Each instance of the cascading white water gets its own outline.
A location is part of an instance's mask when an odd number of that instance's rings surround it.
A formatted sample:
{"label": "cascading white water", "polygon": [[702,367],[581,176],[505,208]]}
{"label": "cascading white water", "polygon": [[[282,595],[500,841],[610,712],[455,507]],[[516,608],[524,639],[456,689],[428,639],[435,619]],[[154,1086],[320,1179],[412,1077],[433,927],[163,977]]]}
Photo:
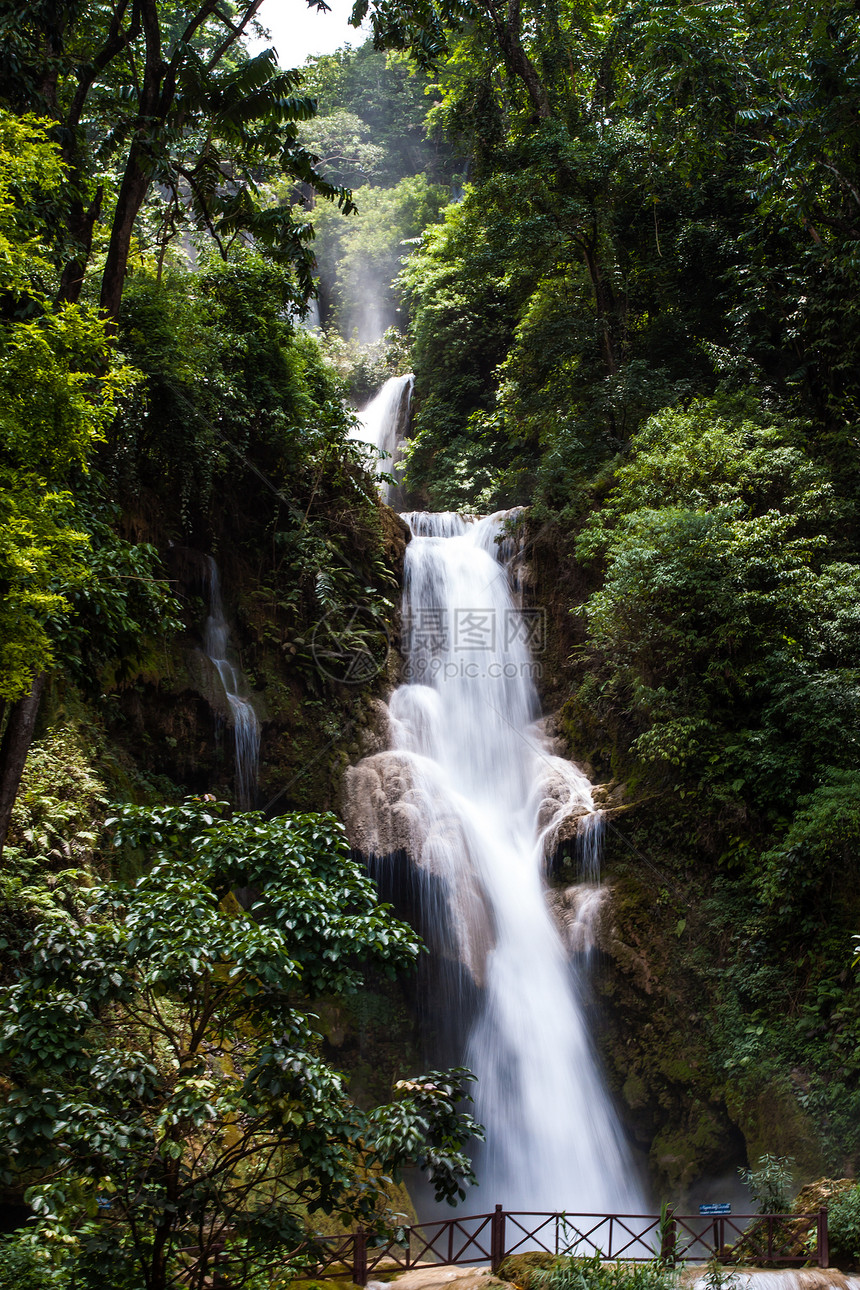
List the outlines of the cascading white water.
{"label": "cascading white water", "polygon": [[[380,456],[378,469],[399,479],[403,448],[406,438],[414,376],[409,374],[389,379],[359,415],[359,423],[352,433],[353,438],[373,445]],[[395,506],[402,504],[399,482],[393,485],[384,480],[380,486],[380,495],[383,501]]]}
{"label": "cascading white water", "polygon": [[206,586],[209,603],[209,612],[204,631],[204,650],[218,673],[231,711],[234,740],[236,791],[239,805],[245,807],[253,806],[257,782],[260,740],[260,728],[258,718],[247,696],[247,685],[240,667],[230,659],[229,630],[224,614],[218,567],[212,556],[206,556]]}
{"label": "cascading white water", "polygon": [[[507,571],[497,558],[505,536],[506,514],[471,521],[455,515],[404,515],[414,534],[406,553],[403,602],[406,682],[390,698],[391,751],[367,758],[347,775],[347,812],[354,843],[368,855],[387,856],[389,866],[405,853],[424,881],[423,925],[439,953],[458,959],[464,984],[458,995],[447,975],[450,1011],[478,999],[463,1057],[477,1076],[476,1112],[488,1132],[475,1163],[486,1204],[501,1202],[508,1209],[584,1212],[633,1212],[641,1203],[624,1142],[590,1043],[575,973],[551,916],[543,875],[545,855],[552,854],[563,822],[579,816],[586,843],[597,841],[599,829],[588,780],[578,769],[552,753],[535,722],[538,708],[528,636],[532,622],[513,601]],[[586,878],[595,879],[593,850]]]}

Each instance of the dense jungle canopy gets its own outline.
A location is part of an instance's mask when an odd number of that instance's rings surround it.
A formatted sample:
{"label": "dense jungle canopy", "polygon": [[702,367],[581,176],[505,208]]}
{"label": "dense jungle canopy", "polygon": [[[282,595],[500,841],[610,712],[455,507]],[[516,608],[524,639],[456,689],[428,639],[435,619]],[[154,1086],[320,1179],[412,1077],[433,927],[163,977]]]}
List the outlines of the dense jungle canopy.
{"label": "dense jungle canopy", "polygon": [[[600,979],[601,1058],[659,1197],[675,1198],[770,1151],[793,1157],[797,1179],[856,1176],[860,1155],[860,1000],[851,939],[860,927],[860,17],[854,4],[739,0],[357,0],[353,18],[371,24],[366,44],[284,69],[271,50],[251,54],[261,0],[6,0],[0,6],[0,811],[3,1005],[0,1027],[3,1201],[37,1208],[30,1245],[0,1250],[0,1283],[75,1285],[174,1286],[183,1241],[224,1219],[253,1287],[274,1239],[291,1239],[320,1207],[344,1220],[384,1221],[387,1170],[422,1159],[452,1197],[468,1175],[457,1076],[391,1089],[392,1078],[423,1064],[407,978],[387,979],[420,953],[410,929],[376,904],[336,820],[342,771],[371,747],[375,706],[397,672],[392,659],[355,686],[317,666],[318,623],[357,651],[395,633],[404,530],[376,495],[376,462],[350,433],[354,412],[390,374],[416,373],[406,484],[416,509],[486,511],[524,505],[530,597],[548,613],[542,693],[574,758],[610,788],[611,943]],[[236,800],[225,701],[200,650],[215,558],[262,734],[257,812],[237,814],[203,796]],[[278,1164],[252,1194],[237,1156],[230,1204],[184,1151],[205,1124],[220,1150],[240,1113],[267,1135],[277,1112],[289,1129],[267,1141]],[[317,882],[305,929],[278,927],[288,887]],[[123,1188],[131,1223],[98,1224],[97,1197]],[[116,1170],[132,1144],[143,1192]],[[200,927],[178,896],[193,887]],[[318,1165],[299,1178],[296,1150]],[[310,1141],[322,1116],[334,1138]]]}

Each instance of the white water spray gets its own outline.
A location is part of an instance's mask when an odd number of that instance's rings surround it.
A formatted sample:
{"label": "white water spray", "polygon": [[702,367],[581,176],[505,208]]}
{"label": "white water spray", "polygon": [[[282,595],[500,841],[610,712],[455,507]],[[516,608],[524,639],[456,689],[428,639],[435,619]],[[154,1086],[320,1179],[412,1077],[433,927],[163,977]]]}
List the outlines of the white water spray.
{"label": "white water spray", "polygon": [[224,614],[218,567],[212,556],[207,556],[206,586],[209,600],[209,612],[204,631],[204,650],[218,673],[231,711],[234,736],[235,773],[238,804],[243,807],[252,807],[257,783],[260,740],[260,729],[257,716],[247,696],[247,685],[240,667],[230,658],[229,629]]}
{"label": "white water spray", "polygon": [[379,454],[378,470],[393,475],[398,482],[393,485],[384,480],[380,486],[380,496],[388,505],[401,506],[402,500],[399,479],[402,467],[403,449],[407,434],[414,375],[391,377],[359,415],[359,424],[352,433],[351,437],[374,446]]}
{"label": "white water spray", "polygon": [[[475,1161],[485,1206],[498,1201],[511,1210],[630,1213],[642,1207],[623,1137],[593,1053],[580,998],[578,953],[569,958],[550,914],[544,876],[545,856],[553,854],[562,824],[579,816],[587,878],[594,882],[599,824],[587,778],[574,766],[553,754],[534,719],[539,715],[529,637],[536,623],[516,606],[498,549],[505,544],[506,514],[473,521],[454,515],[406,515],[414,536],[406,551],[403,601],[406,681],[390,699],[391,751],[366,758],[347,777],[347,813],[354,846],[398,866],[405,852],[421,879],[422,927],[437,953],[457,962],[460,974],[442,973],[453,1028],[458,1010],[472,1006],[464,1061],[477,1074],[476,1112],[488,1133]],[[592,897],[572,938],[578,951],[587,949],[597,906]],[[516,558],[515,542],[503,553]]]}

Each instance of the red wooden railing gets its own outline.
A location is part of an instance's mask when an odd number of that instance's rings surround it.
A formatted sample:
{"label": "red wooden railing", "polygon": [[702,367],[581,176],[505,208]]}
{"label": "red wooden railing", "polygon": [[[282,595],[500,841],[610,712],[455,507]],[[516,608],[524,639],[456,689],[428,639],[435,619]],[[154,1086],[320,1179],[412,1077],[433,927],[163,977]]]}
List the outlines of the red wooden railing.
{"label": "red wooden railing", "polygon": [[361,1229],[350,1235],[314,1240],[292,1254],[307,1264],[307,1274],[317,1279],[351,1277],[356,1284],[364,1286],[374,1271],[408,1270],[420,1263],[459,1265],[488,1262],[495,1272],[506,1256],[529,1250],[541,1250],[554,1255],[599,1256],[605,1260],[644,1261],[659,1258],[668,1263],[704,1263],[710,1259],[773,1266],[828,1266],[829,1254],[826,1208],[807,1215],[768,1214],[705,1217],[678,1214],[670,1210],[662,1216],[507,1212],[498,1204],[492,1214],[444,1219],[402,1229],[394,1240],[377,1243]]}

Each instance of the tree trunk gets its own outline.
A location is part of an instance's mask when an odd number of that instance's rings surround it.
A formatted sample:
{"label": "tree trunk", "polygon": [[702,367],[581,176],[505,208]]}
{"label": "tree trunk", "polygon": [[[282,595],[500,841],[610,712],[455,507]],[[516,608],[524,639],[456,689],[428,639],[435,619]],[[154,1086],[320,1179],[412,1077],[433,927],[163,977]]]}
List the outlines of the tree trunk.
{"label": "tree trunk", "polygon": [[39,704],[45,681],[45,674],[41,673],[34,679],[30,693],[11,705],[7,724],[0,746],[0,856],[7,835],[13,807],[20,783],[26,757],[32,741]]}
{"label": "tree trunk", "polygon": [[135,221],[148,191],[151,181],[149,170],[139,142],[135,141],[132,145],[117,202],[102,282],[100,304],[113,321],[118,318]]}
{"label": "tree trunk", "polygon": [[158,132],[163,126],[173,100],[175,81],[169,66],[163,59],[158,5],[155,0],[140,0],[137,9],[145,39],[146,56],[138,107],[138,123],[132,140],[115,210],[102,283],[100,304],[114,321],[118,318],[135,220],[148,192],[152,179],[152,160],[149,153]]}
{"label": "tree trunk", "polygon": [[488,0],[487,8],[508,73],[519,79],[523,84],[538,120],[548,120],[552,114],[548,94],[535,67],[522,44],[521,33],[522,21],[519,0],[508,0],[504,18],[493,0]]}
{"label": "tree trunk", "polygon": [[536,117],[540,120],[548,120],[552,114],[547,92],[539,77],[534,65],[526,53],[518,38],[507,32],[502,35],[502,47],[505,60],[512,74],[518,77],[525,87],[535,112]]}
{"label": "tree trunk", "polygon": [[584,257],[593,288],[601,349],[606,370],[609,377],[618,375],[619,366],[613,334],[613,324],[615,320],[615,305],[614,294],[611,287],[603,277],[598,260],[595,247],[582,244]]}
{"label": "tree trunk", "polygon": [[61,302],[76,303],[80,295],[92,248],[94,226],[100,215],[103,195],[103,190],[100,186],[92,203],[87,210],[79,199],[73,203],[68,221],[69,230],[79,249],[79,254],[65,264],[62,273],[58,298]]}

